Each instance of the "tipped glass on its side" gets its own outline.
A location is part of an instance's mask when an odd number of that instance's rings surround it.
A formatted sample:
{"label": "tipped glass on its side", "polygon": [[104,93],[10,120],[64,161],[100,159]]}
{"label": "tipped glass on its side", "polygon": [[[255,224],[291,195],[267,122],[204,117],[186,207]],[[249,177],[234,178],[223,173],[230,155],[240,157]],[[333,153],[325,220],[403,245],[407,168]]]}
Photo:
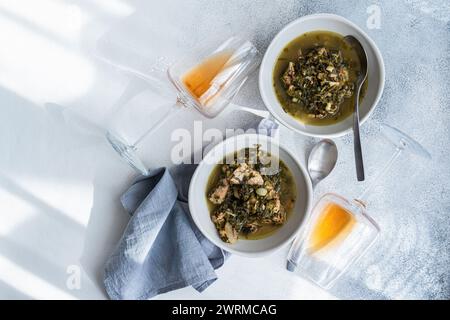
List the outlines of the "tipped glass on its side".
{"label": "tipped glass on its side", "polygon": [[180,60],[166,68],[155,67],[141,68],[123,66],[124,61],[130,60],[132,56],[105,58],[107,52],[114,51],[123,52],[114,47],[108,42],[103,41],[99,47],[99,56],[105,61],[145,81],[148,89],[158,95],[157,99],[150,99],[143,109],[142,104],[131,103],[126,99],[120,99],[113,108],[108,117],[107,139],[118,154],[132,167],[143,175],[147,174],[147,168],[138,153],[142,141],[154,133],[179,111],[184,107],[193,108],[209,118],[215,117],[229,105],[249,76],[258,66],[260,62],[260,54],[254,45],[247,40],[237,37],[231,37],[217,47],[186,52]]}
{"label": "tipped glass on its side", "polygon": [[373,189],[388,172],[401,155],[406,152],[414,154],[423,160],[428,160],[432,157],[417,141],[395,128],[385,124],[381,126],[381,131],[388,142],[394,145],[395,151],[382,169],[360,196],[356,199],[350,200],[336,194],[329,193],[320,198],[310,213],[306,223],[293,243],[288,254],[287,263],[287,269],[311,281],[325,289],[331,288],[334,284],[370,247],[376,240],[380,231],[380,227],[368,214],[366,208],[367,199],[372,193]]}
{"label": "tipped glass on its side", "polygon": [[309,220],[300,236],[295,239],[289,253],[287,265],[287,269],[307,278],[325,289],[330,288],[343,272],[361,256],[375,242],[380,230],[376,222],[367,215],[365,208],[361,203],[348,200],[336,194],[329,193],[321,197],[311,212]]}

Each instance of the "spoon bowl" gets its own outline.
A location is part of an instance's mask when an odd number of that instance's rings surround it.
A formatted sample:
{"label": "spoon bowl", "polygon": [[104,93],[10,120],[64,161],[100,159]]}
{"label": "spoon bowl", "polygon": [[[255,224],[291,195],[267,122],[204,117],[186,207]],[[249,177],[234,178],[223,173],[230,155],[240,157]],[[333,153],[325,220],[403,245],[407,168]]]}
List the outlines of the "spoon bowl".
{"label": "spoon bowl", "polygon": [[336,145],[331,139],[325,139],[318,142],[312,149],[308,158],[308,164],[307,168],[312,182],[313,187],[330,174],[334,168],[337,161],[338,151]]}
{"label": "spoon bowl", "polygon": [[352,46],[356,53],[358,57],[360,65],[360,71],[357,78],[356,84],[356,88],[358,91],[360,90],[362,85],[366,79],[367,78],[368,68],[368,64],[366,51],[361,43],[358,39],[351,35],[348,35],[344,37],[345,41]]}

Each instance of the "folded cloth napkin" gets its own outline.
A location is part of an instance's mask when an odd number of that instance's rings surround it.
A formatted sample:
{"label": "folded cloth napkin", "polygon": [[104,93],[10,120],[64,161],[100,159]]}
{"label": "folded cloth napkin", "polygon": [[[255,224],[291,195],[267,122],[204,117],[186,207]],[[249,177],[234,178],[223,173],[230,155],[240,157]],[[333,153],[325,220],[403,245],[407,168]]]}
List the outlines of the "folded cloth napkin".
{"label": "folded cloth napkin", "polygon": [[[132,216],[115,250],[106,263],[104,282],[107,292],[111,299],[148,299],[156,295],[188,286],[192,286],[200,292],[206,288],[218,278],[214,270],[222,266],[229,253],[219,248],[206,239],[193,222],[190,216],[187,203],[188,186],[192,175],[195,169],[196,165],[180,165],[170,170],[162,168],[151,171],[148,176],[137,178],[121,198],[122,205]],[[274,136],[277,124],[265,118],[258,126],[258,132]]]}

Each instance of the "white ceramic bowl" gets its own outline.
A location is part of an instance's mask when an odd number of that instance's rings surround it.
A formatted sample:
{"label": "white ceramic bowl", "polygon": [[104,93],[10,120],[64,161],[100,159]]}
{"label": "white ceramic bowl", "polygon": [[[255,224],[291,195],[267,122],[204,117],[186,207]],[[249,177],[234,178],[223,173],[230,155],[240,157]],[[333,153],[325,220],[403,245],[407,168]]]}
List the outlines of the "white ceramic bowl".
{"label": "white ceramic bowl", "polygon": [[284,125],[291,129],[304,135],[320,137],[335,137],[343,135],[352,130],[352,116],[348,117],[344,120],[332,125],[320,126],[307,125],[294,118],[284,111],[276,96],[273,86],[273,70],[278,57],[285,46],[290,42],[299,36],[307,32],[323,30],[331,31],[344,35],[353,35],[361,42],[366,51],[368,60],[368,87],[362,103],[360,106],[360,123],[363,124],[368,118],[376,106],[382,94],[384,86],[385,72],[383,60],[380,52],[375,43],[355,24],[340,16],[331,14],[313,14],[298,19],[290,23],[277,34],[269,46],[264,56],[261,66],[259,76],[259,87],[262,98],[267,108],[276,119]]}
{"label": "white ceramic bowl", "polygon": [[[225,140],[211,149],[198,166],[191,180],[189,190],[189,207],[193,220],[199,229],[211,242],[227,251],[237,254],[250,257],[260,256],[271,252],[290,242],[298,231],[302,224],[306,215],[310,208],[312,197],[312,186],[307,172],[293,154],[283,147],[278,144],[271,138],[264,135],[252,134],[243,134]],[[249,240],[239,239],[235,244],[229,244],[222,241],[210,217],[210,213],[208,209],[206,196],[208,179],[215,166],[222,161],[225,156],[248,147],[253,147],[257,144],[260,144],[260,149],[277,155],[286,165],[290,170],[296,183],[297,195],[294,210],[284,225],[271,235],[265,238],[256,240]],[[278,149],[278,154],[273,151]]]}

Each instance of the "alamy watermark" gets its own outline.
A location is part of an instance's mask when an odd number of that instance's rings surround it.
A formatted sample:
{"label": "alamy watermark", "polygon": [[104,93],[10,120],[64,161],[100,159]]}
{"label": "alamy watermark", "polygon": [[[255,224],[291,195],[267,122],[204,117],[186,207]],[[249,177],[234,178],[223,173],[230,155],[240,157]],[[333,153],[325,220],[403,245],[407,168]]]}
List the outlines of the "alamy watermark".
{"label": "alamy watermark", "polygon": [[81,270],[80,266],[76,265],[69,265],[66,270],[67,276],[68,274],[66,281],[66,287],[70,290],[80,290],[81,288]]}
{"label": "alamy watermark", "polygon": [[[231,164],[237,162],[246,162],[249,164],[254,164],[258,163],[263,165],[271,171],[277,172],[279,164],[279,152],[278,135],[269,136],[272,132],[266,129],[257,129],[251,128],[246,130],[242,129],[226,129],[224,134],[220,129],[214,128],[209,128],[204,130],[202,121],[195,121],[193,131],[182,128],[174,129],[171,135],[171,141],[175,143],[171,150],[171,160],[173,164],[197,164],[203,161],[208,164]],[[240,136],[240,138],[231,139],[229,138]],[[227,142],[221,144],[227,138]],[[209,155],[205,157],[206,153]]]}
{"label": "alamy watermark", "polygon": [[368,17],[366,21],[366,25],[369,30],[376,29],[380,29],[381,27],[381,7],[375,4],[373,4],[368,7],[366,11],[369,16]]}

